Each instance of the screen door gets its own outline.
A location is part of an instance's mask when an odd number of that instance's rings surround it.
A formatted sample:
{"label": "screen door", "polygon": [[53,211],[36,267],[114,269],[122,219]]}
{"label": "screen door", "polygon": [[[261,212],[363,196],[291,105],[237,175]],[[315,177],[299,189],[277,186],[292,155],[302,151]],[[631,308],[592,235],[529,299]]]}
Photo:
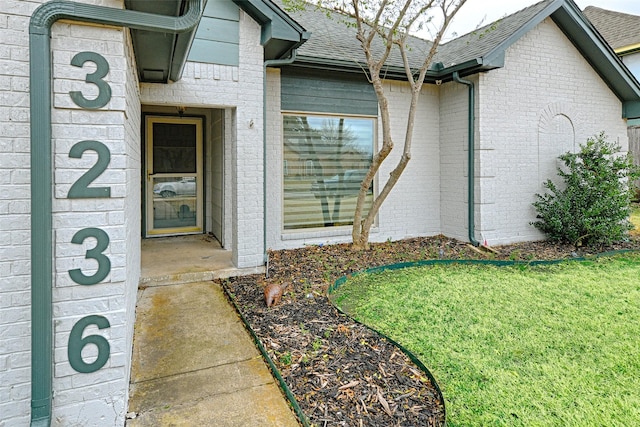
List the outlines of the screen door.
{"label": "screen door", "polygon": [[201,118],[164,117],[148,116],[146,120],[146,163],[146,231],[149,236],[201,233],[203,229],[202,149],[203,129]]}

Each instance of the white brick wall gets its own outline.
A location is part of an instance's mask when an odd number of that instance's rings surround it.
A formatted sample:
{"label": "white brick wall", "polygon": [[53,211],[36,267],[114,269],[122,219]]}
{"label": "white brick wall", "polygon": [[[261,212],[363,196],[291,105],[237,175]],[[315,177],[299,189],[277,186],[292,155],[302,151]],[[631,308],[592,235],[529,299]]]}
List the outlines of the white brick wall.
{"label": "white brick wall", "polygon": [[283,169],[282,132],[281,97],[280,74],[279,69],[268,68],[267,73],[266,96],[267,100],[266,123],[267,147],[267,184],[266,205],[267,225],[266,229],[267,235],[267,248],[276,249],[287,247],[300,247],[301,243],[294,243],[290,246],[281,241],[283,218],[282,208],[283,204],[282,196],[283,178],[282,173]]}
{"label": "white brick wall", "polygon": [[[444,235],[463,240],[468,240],[468,159],[468,87],[456,82],[447,82],[440,87],[440,179],[441,191],[440,195],[441,211],[440,225],[441,231]],[[477,82],[477,77],[469,76],[464,79]]]}
{"label": "white brick wall", "polygon": [[[440,156],[439,97],[437,85],[424,85],[420,97],[415,119],[411,152],[412,157],[398,182],[381,208],[378,218],[378,232],[372,237],[372,241],[396,240],[410,237],[440,234]],[[396,166],[402,154],[411,93],[408,84],[389,81],[385,83],[392,119],[392,135],[395,146],[389,157],[382,167],[378,175],[380,189],[391,172]],[[381,120],[379,132],[380,146],[382,137]]]}
{"label": "white brick wall", "polygon": [[[134,326],[136,315],[137,290],[140,276],[141,254],[141,242],[139,237],[141,233],[141,189],[139,183],[142,162],[141,151],[140,94],[133,49],[128,37],[125,49],[127,61],[127,74],[125,86],[125,94],[126,104],[124,130],[125,151],[127,163],[126,172],[127,193],[124,201],[125,205],[124,212],[110,212],[108,221],[122,221],[128,237],[123,242],[125,247],[120,250],[119,254],[126,254],[126,275],[119,280],[124,280],[125,314],[125,346],[122,352],[112,356],[122,358],[117,363],[124,363],[124,383],[127,387],[124,399],[124,411],[119,414],[118,424],[121,424],[122,416],[126,411],[128,400],[128,386],[130,379],[133,345]],[[111,274],[123,274],[121,272]]]}
{"label": "white brick wall", "polygon": [[11,425],[28,425],[30,410],[30,357],[30,225],[29,214],[30,210],[29,107],[28,20],[37,3],[17,1],[8,1],[0,9],[0,314],[0,396],[0,424]]}
{"label": "white brick wall", "polygon": [[[53,425],[123,425],[126,407],[136,291],[139,274],[139,170],[140,166],[138,89],[126,33],[117,29],[57,22],[52,32],[54,108],[52,114],[54,162],[54,253],[56,257],[54,283],[54,374]],[[4,1],[0,16],[0,141],[0,255],[0,374],[0,425],[29,426],[31,390],[30,353],[30,213],[28,24],[32,12],[42,2]],[[108,338],[111,348],[109,361],[103,368],[93,374],[79,374],[70,367],[67,358],[68,334],[77,320],[92,313],[108,317],[110,329],[99,331],[87,327],[87,333],[97,333]],[[69,159],[69,150],[76,142],[93,138],[108,146],[112,157],[106,172],[94,182],[93,186],[111,186],[111,199],[67,199],[67,192],[73,182],[95,163],[96,154],[86,151],[81,159]],[[112,98],[107,106],[97,111],[82,110],[70,100],[68,90],[80,90],[89,99],[96,95],[95,86],[84,84],[85,75],[95,68],[92,63],[80,68],[69,65],[71,57],[81,51],[95,51],[107,59],[111,69],[106,79],[112,88]],[[101,228],[109,234],[111,244],[105,253],[111,260],[110,274],[102,283],[90,286],[77,285],[70,280],[67,270],[82,267],[84,273],[91,274],[96,264],[84,259],[86,248],[94,247],[90,238],[82,245],[70,244],[71,238],[76,231],[88,226]],[[106,6],[122,8],[122,1],[88,1]],[[88,346],[85,354],[89,363],[93,349]]]}
{"label": "white brick wall", "polygon": [[[54,384],[53,419],[55,425],[122,425],[127,404],[128,383],[140,255],[140,189],[138,184],[140,173],[140,117],[139,98],[127,33],[123,30],[64,23],[58,23],[53,26],[52,43],[54,70],[54,110],[52,126],[55,158],[54,221],[56,278],[54,288]],[[67,356],[69,333],[76,322],[87,315],[99,315],[108,318],[111,327],[101,330],[91,326],[85,332],[104,336],[110,343],[110,356],[106,365],[94,373],[78,373],[70,366]],[[90,139],[100,141],[110,149],[111,159],[106,171],[94,181],[92,186],[111,186],[111,198],[68,200],[67,194],[71,185],[95,163],[97,157],[93,151],[86,151],[80,159],[69,158],[69,150],[77,142]],[[70,90],[80,91],[90,100],[97,95],[96,86],[84,83],[85,76],[96,68],[93,64],[85,64],[83,68],[71,66],[70,61],[75,54],[83,51],[97,52],[108,61],[110,69],[106,79],[112,90],[111,101],[100,110],[85,110],[74,104],[69,95]],[[71,237],[84,227],[98,227],[109,235],[109,247],[104,253],[111,261],[110,275],[99,284],[88,286],[75,284],[69,277],[68,269],[79,268],[88,275],[95,271],[96,261],[85,259],[85,251],[96,246],[93,237],[80,244],[71,244]],[[90,345],[83,353],[89,362],[96,352]]]}
{"label": "white brick wall", "polygon": [[507,50],[505,67],[480,75],[478,124],[479,128],[477,174],[482,185],[477,196],[481,208],[476,229],[491,245],[521,241],[541,239],[545,237],[529,224],[535,220],[535,209],[530,205],[535,199],[534,194],[541,191],[540,182],[547,178],[550,162],[553,169],[559,149],[548,144],[559,144],[558,136],[550,136],[545,127],[551,116],[560,114],[569,120],[563,126],[567,128],[573,127],[576,147],[589,137],[604,130],[612,141],[619,141],[625,151],[628,143],[625,121],[621,117],[621,103],[566,37],[551,20],[547,19],[529,32]]}
{"label": "white brick wall", "polygon": [[[262,210],[263,184],[263,60],[259,26],[246,15],[240,14],[240,67],[187,63],[182,81],[168,85],[144,84],[138,87],[128,33],[119,29],[63,23],[55,24],[52,39],[54,67],[54,108],[52,113],[55,162],[54,215],[55,261],[54,308],[55,325],[54,418],[56,425],[123,425],[126,408],[140,248],[140,105],[182,105],[224,111],[224,238],[239,268],[262,264],[263,234]],[[626,148],[627,138],[619,101],[553,23],[549,19],[531,31],[507,51],[506,67],[473,78],[478,84],[476,186],[476,237],[495,244],[542,237],[529,224],[535,215],[531,203],[558,152],[552,144],[560,140],[550,130],[558,115],[565,136],[571,126],[577,145],[602,129]],[[6,0],[0,14],[0,342],[0,425],[28,425],[30,410],[30,243],[28,43],[28,20],[38,2]],[[415,124],[412,158],[405,172],[381,210],[370,240],[375,241],[441,233],[466,240],[466,179],[467,87],[449,82],[441,87],[425,86]],[[268,248],[276,249],[299,247],[307,243],[349,242],[351,228],[289,233],[282,233],[282,146],[279,71],[268,70],[267,156]],[[112,325],[106,330],[87,329],[87,333],[104,335],[111,345],[110,358],[106,366],[93,374],[78,374],[67,361],[68,332],[80,318],[92,314],[106,315]],[[111,199],[66,199],[69,188],[95,161],[96,155],[88,150],[81,159],[69,159],[68,152],[75,143],[93,138],[109,146],[112,162],[92,186],[111,186]],[[72,57],[79,51],[95,51],[109,61],[112,98],[107,106],[97,111],[82,110],[69,99],[69,90],[80,90],[88,99],[95,95],[95,86],[83,82],[92,65],[79,68],[68,65]],[[68,269],[79,268],[89,275],[96,263],[84,258],[86,250],[94,246],[92,238],[79,245],[70,243],[72,236],[83,227],[99,227],[109,234],[110,273],[103,283],[90,286],[77,285],[69,278]],[[387,81],[396,148],[379,174],[385,179],[401,154],[409,95],[407,85]],[[121,8],[121,1],[97,1],[93,3]]]}

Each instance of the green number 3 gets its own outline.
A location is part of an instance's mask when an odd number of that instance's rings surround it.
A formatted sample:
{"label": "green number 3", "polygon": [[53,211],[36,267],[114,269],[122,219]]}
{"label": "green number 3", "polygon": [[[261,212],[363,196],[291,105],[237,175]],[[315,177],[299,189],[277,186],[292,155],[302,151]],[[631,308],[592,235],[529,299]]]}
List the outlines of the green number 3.
{"label": "green number 3", "polygon": [[109,235],[104,231],[97,228],[87,228],[77,231],[70,242],[75,244],[81,244],[89,237],[94,237],[97,241],[96,246],[92,249],[86,251],[85,259],[95,259],[98,263],[98,268],[94,275],[88,276],[83,273],[80,269],[69,270],[68,272],[72,280],[76,283],[83,285],[93,285],[98,283],[105,279],[109,273],[111,268],[111,263],[109,258],[102,253],[107,249],[109,242]]}
{"label": "green number 3", "polygon": [[89,109],[97,109],[106,105],[111,100],[111,88],[107,82],[102,79],[109,73],[109,64],[103,56],[97,53],[85,51],[77,54],[71,59],[71,65],[78,67],[82,67],[87,62],[93,62],[97,67],[95,72],[86,75],[85,82],[95,84],[99,91],[98,96],[94,99],[86,99],[80,91],[70,91],[69,94],[75,104],[82,108]]}

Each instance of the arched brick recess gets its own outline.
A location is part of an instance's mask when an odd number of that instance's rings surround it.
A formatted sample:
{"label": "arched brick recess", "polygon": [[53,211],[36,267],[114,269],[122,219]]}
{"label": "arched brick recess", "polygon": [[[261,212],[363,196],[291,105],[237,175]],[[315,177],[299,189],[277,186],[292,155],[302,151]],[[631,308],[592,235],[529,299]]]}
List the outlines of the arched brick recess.
{"label": "arched brick recess", "polygon": [[557,175],[557,168],[563,164],[558,158],[561,154],[568,152],[575,152],[577,147],[576,138],[576,129],[579,118],[579,113],[567,103],[561,102],[556,102],[550,104],[542,110],[539,117],[538,130],[538,181],[541,187],[543,182],[549,179],[556,181]]}

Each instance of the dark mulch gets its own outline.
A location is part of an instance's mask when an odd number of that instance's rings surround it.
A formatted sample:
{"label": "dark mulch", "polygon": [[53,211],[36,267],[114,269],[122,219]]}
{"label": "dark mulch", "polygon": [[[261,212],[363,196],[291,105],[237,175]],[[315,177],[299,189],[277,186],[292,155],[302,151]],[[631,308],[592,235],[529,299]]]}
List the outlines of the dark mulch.
{"label": "dark mulch", "polygon": [[[440,426],[444,424],[444,407],[434,386],[426,375],[403,353],[385,339],[340,313],[332,306],[326,295],[328,287],[339,277],[371,267],[402,262],[430,259],[487,259],[506,260],[563,259],[621,249],[640,249],[640,239],[610,247],[577,250],[573,247],[540,242],[524,243],[494,248],[498,253],[487,252],[479,253],[467,244],[441,236],[375,244],[368,251],[353,252],[348,245],[310,246],[301,249],[270,252],[269,278],[259,275],[247,276],[225,280],[224,285],[268,352],[310,423],[315,426]],[[290,283],[280,304],[270,308],[266,307],[263,294],[264,285],[274,283]],[[427,368],[430,361],[423,361]]]}

